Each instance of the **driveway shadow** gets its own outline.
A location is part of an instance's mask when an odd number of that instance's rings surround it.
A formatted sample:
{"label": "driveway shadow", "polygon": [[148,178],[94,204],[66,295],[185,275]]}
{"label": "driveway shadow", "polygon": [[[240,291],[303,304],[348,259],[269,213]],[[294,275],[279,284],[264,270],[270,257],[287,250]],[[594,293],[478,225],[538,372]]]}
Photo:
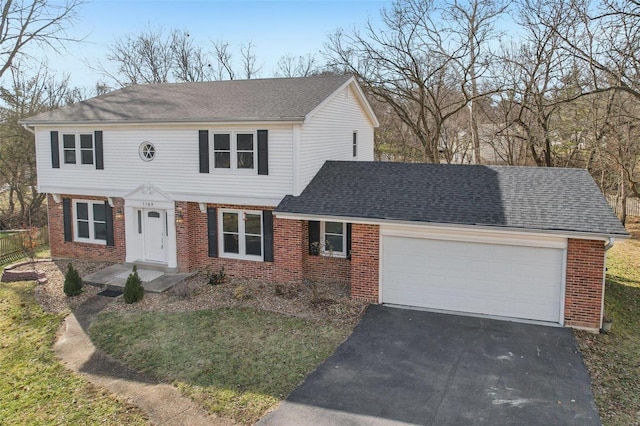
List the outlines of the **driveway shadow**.
{"label": "driveway shadow", "polygon": [[284,403],[259,423],[264,425],[313,424],[397,424],[454,425],[476,424],[579,425],[599,425],[600,421],[591,390],[589,377],[571,329],[375,306],[369,308],[352,334],[325,363],[307,377],[304,383],[291,393]]}

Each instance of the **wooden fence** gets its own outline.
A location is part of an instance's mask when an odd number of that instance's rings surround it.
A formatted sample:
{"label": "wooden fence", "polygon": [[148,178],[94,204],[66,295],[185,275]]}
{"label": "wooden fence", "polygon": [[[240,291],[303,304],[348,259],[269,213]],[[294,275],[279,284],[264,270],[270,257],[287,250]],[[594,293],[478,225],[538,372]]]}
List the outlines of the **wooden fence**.
{"label": "wooden fence", "polygon": [[0,264],[4,264],[15,261],[28,256],[31,251],[36,251],[49,245],[49,237],[48,226],[24,230],[0,231]]}
{"label": "wooden fence", "polygon": [[[634,198],[627,198],[626,212],[627,216],[640,216],[640,199]],[[620,216],[622,208],[621,203],[617,202],[617,198],[614,196],[606,196],[607,200],[614,211]]]}

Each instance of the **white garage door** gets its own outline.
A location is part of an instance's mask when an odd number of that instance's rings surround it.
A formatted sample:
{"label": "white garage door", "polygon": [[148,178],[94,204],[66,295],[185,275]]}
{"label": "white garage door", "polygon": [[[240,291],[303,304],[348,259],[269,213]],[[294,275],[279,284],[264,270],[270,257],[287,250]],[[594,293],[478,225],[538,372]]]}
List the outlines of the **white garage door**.
{"label": "white garage door", "polygon": [[382,271],[382,303],[413,306],[435,309],[555,322],[560,322],[563,253],[562,249],[439,240],[393,236],[383,236]]}

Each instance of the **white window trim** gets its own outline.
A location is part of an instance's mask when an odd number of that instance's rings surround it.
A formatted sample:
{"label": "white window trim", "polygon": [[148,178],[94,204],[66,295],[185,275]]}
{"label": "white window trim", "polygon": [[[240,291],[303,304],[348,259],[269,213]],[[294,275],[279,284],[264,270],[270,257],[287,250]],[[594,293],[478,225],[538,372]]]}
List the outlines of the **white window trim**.
{"label": "white window trim", "polygon": [[[258,210],[219,209],[218,216],[218,249],[219,257],[225,258],[260,261],[264,261],[264,231],[262,211]],[[244,214],[260,215],[260,226],[261,232],[260,236],[261,246],[261,255],[247,255],[246,252],[245,227]],[[239,253],[226,253],[224,250],[224,240],[223,217],[223,213],[233,213],[239,215],[238,232],[238,241]]]}
{"label": "white window trim", "polygon": [[[104,201],[88,200],[76,199],[78,200],[73,200],[73,219],[74,241],[79,242],[103,245],[106,245],[106,240],[95,239],[95,234],[93,212],[93,205],[104,205]],[[84,203],[88,204],[88,212],[89,230],[89,234],[90,238],[83,238],[79,237],[78,223],[77,212],[77,203]]]}
{"label": "white window trim", "polygon": [[[85,167],[94,168],[96,160],[95,155],[95,134],[91,131],[60,131],[60,160],[60,165],[68,167]],[[81,135],[90,135],[92,140],[92,163],[88,164],[83,164],[82,161]],[[76,163],[66,163],[65,158],[64,135],[74,135],[75,141],[75,153]]]}
{"label": "white window trim", "polygon": [[[209,133],[209,148],[210,164],[211,164],[210,171],[218,173],[238,173],[257,174],[257,130],[211,130]],[[237,147],[237,134],[249,134],[253,135],[253,168],[238,168],[237,165],[238,160],[237,156],[238,152]],[[219,168],[215,167],[215,152],[214,135],[217,134],[226,134],[230,135],[230,168]],[[241,151],[245,153],[250,151]]]}
{"label": "white window trim", "polygon": [[[320,224],[321,254],[328,257],[332,257],[347,258],[347,228],[345,222],[321,221]],[[327,222],[336,223],[342,223],[342,233],[343,251],[326,250],[326,230],[325,232]],[[330,234],[333,235],[338,235],[336,234]]]}

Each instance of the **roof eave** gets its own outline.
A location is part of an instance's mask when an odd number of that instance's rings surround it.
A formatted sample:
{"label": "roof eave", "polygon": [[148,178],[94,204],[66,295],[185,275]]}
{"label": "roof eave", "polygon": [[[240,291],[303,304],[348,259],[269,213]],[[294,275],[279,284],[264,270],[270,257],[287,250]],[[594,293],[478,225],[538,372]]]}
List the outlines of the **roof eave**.
{"label": "roof eave", "polygon": [[190,124],[213,123],[277,123],[287,124],[292,123],[297,124],[303,122],[306,117],[292,117],[238,118],[220,117],[222,118],[213,118],[187,119],[179,120],[173,119],[169,120],[165,119],[149,119],[145,120],[137,119],[131,120],[127,119],[117,120],[31,120],[27,119],[23,120],[19,120],[19,124],[24,124],[30,126],[55,125],[57,126],[72,125],[97,124],[115,124],[119,125],[124,124]]}
{"label": "roof eave", "polygon": [[611,239],[627,239],[631,237],[629,234],[622,234],[556,229],[545,229],[518,227],[462,224],[452,223],[426,222],[378,218],[367,218],[347,216],[324,215],[300,213],[280,212],[276,209],[273,214],[278,218],[297,220],[332,221],[338,221],[361,224],[390,225],[402,225],[419,227],[450,228],[477,229],[487,231],[493,231],[515,233],[540,234],[561,236],[569,238],[584,239],[591,239],[607,241]]}

